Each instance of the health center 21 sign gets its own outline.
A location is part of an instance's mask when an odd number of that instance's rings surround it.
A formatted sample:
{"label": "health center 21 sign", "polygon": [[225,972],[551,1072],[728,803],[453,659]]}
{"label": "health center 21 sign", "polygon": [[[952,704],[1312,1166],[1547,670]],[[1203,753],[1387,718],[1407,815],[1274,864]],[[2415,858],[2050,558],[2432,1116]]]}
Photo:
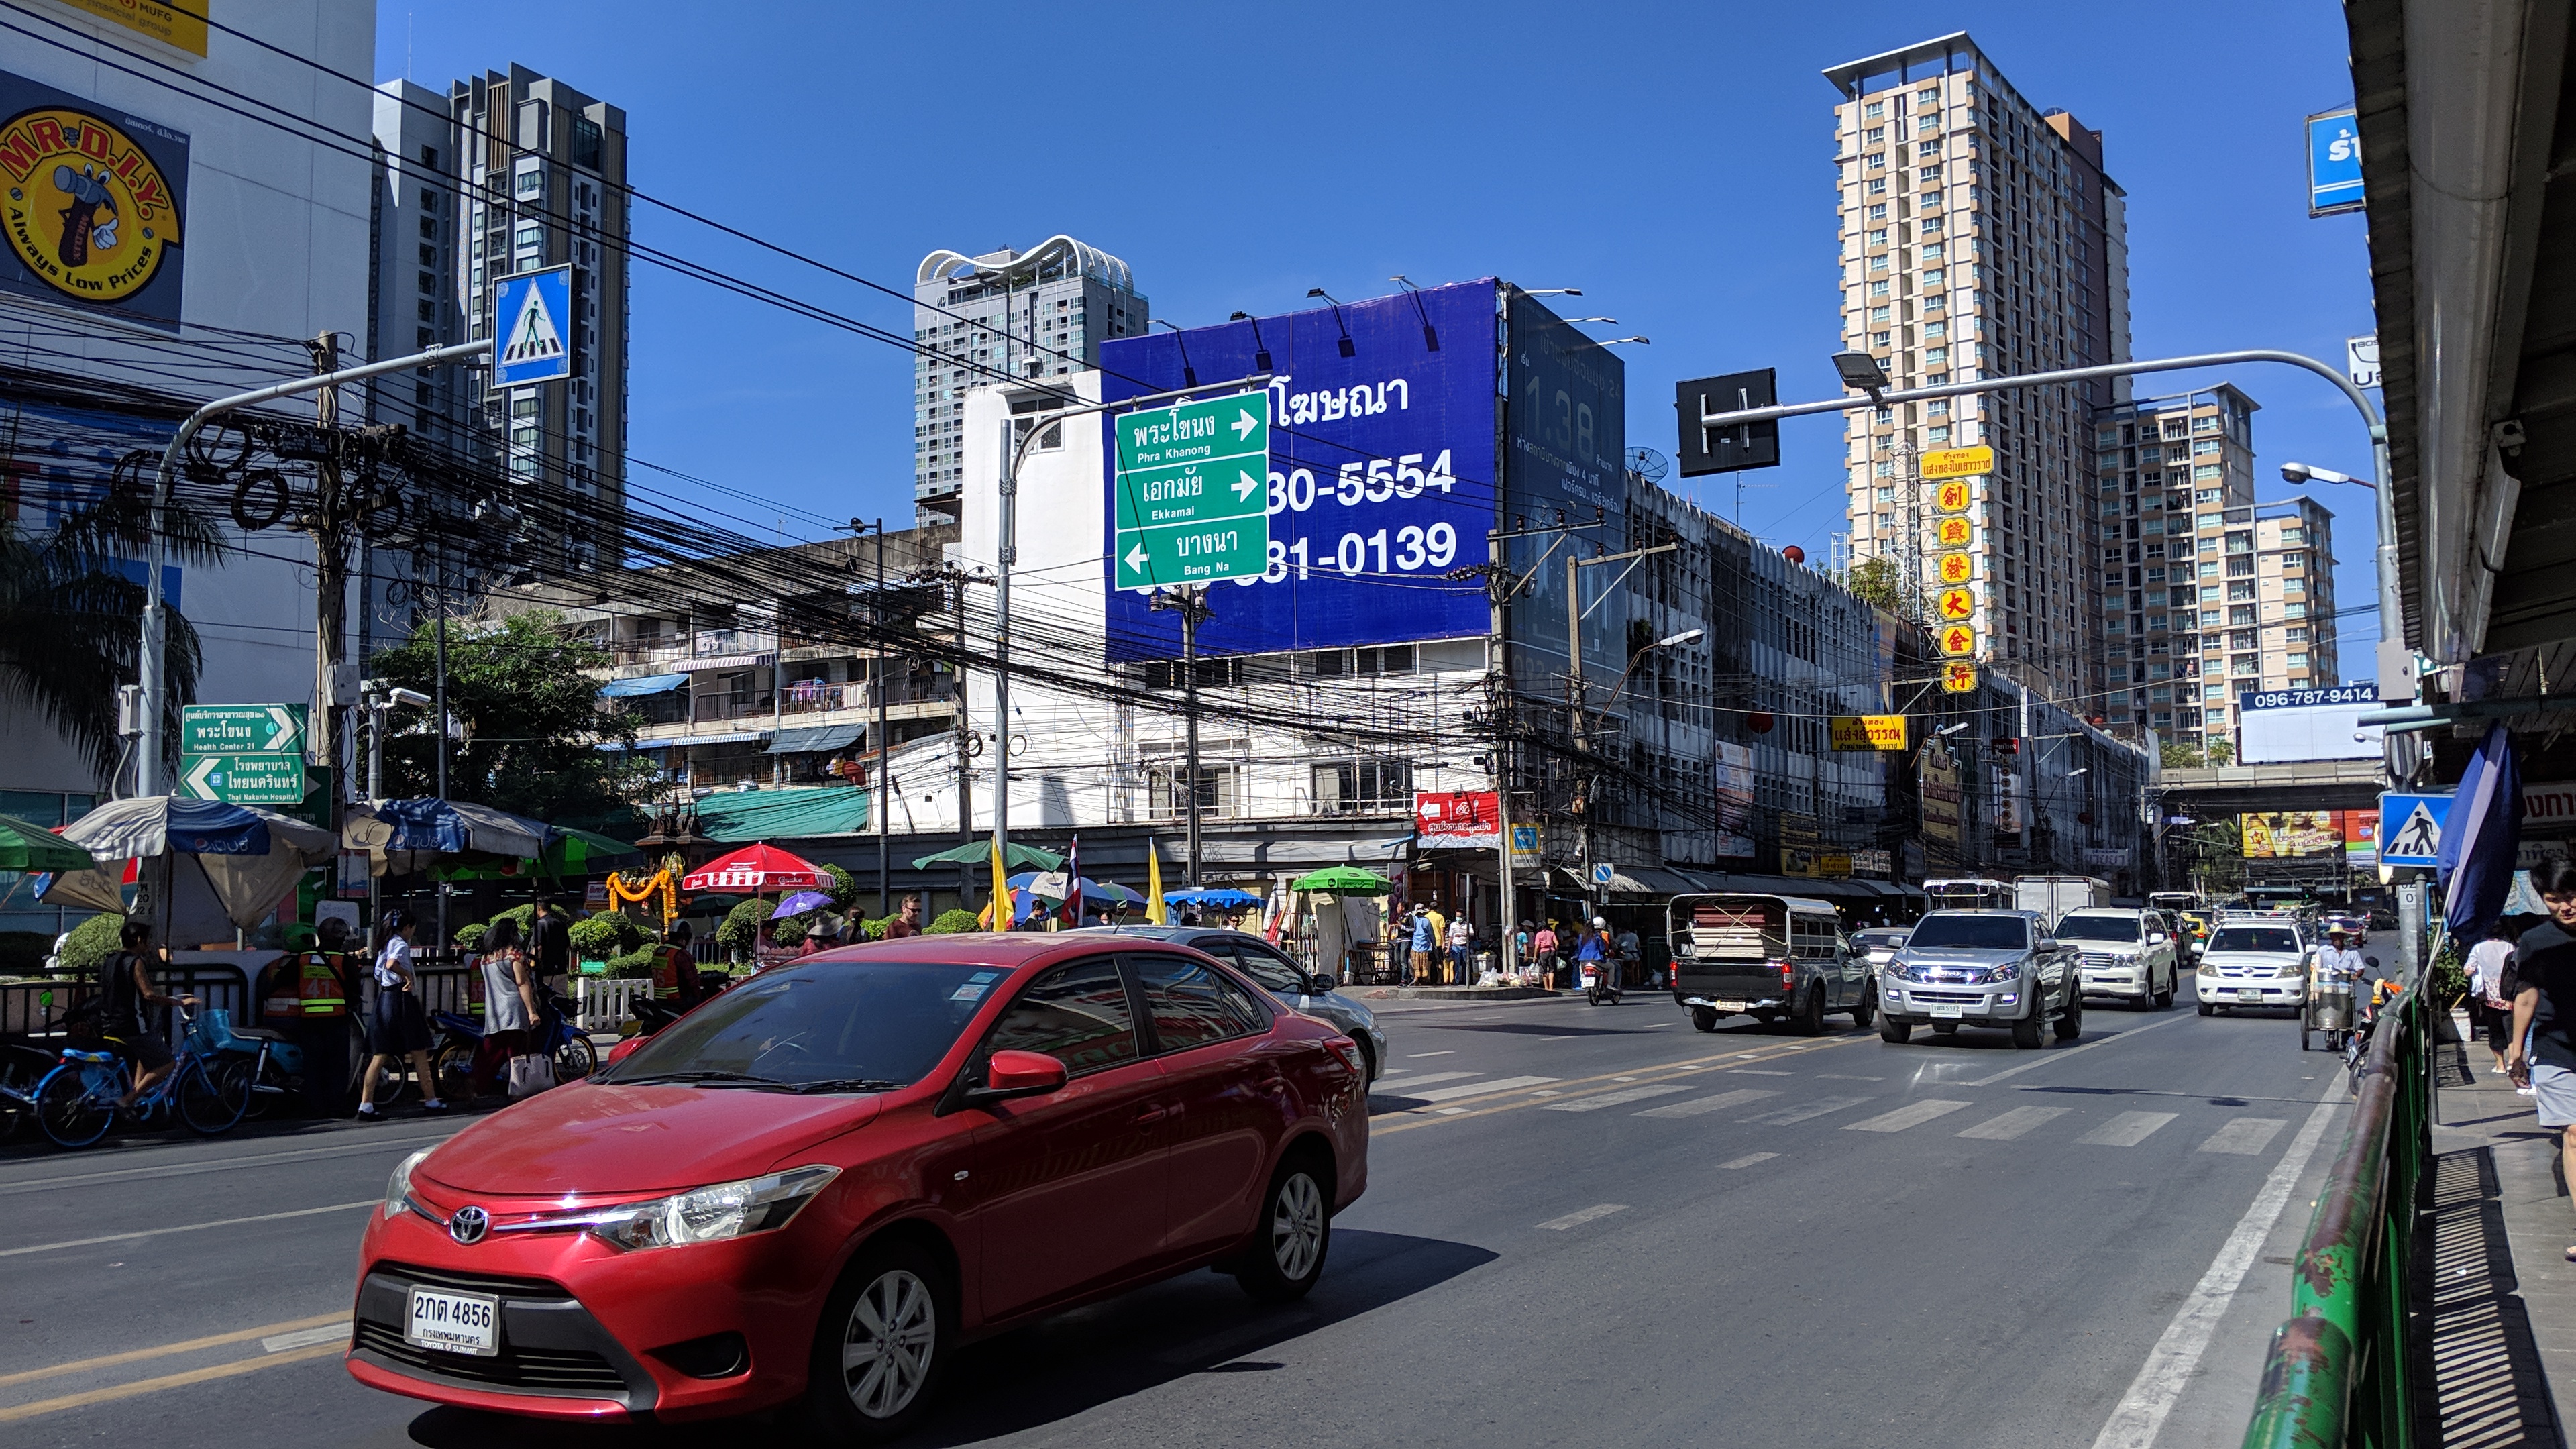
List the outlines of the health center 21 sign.
{"label": "health center 21 sign", "polygon": [[0,288],[41,299],[111,309],[131,321],[175,331],[181,320],[189,137],[7,72],[0,72],[0,236]]}

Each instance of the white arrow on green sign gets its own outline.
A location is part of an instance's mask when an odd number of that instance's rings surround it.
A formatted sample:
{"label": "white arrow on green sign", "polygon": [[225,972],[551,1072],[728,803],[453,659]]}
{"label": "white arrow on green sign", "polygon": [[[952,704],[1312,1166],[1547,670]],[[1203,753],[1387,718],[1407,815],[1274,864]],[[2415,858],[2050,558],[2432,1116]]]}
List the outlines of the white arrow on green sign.
{"label": "white arrow on green sign", "polygon": [[181,754],[286,754],[303,752],[307,706],[299,704],[191,705],[182,709]]}
{"label": "white arrow on green sign", "polygon": [[303,756],[260,753],[214,753],[183,758],[180,794],[196,798],[251,805],[292,805],[302,802],[307,792]]}
{"label": "white arrow on green sign", "polygon": [[1260,575],[1267,568],[1270,393],[1264,389],[1117,415],[1110,421],[1115,437],[1115,587],[1133,589]]}

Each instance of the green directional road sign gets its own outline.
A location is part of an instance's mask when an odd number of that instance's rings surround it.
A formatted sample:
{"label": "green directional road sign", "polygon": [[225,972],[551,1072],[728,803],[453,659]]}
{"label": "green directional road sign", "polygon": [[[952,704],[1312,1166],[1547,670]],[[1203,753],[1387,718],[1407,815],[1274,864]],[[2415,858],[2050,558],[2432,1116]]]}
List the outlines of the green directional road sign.
{"label": "green directional road sign", "polygon": [[1115,577],[1117,588],[1131,589],[1261,575],[1267,567],[1270,393],[1262,390],[1116,415],[1111,423],[1115,436]]}
{"label": "green directional road sign", "polygon": [[182,755],[243,754],[302,754],[305,744],[306,705],[300,704],[192,705],[183,709],[181,743]]}
{"label": "green directional road sign", "polygon": [[196,798],[255,805],[301,805],[307,793],[302,755],[214,753],[183,757],[180,794]]}

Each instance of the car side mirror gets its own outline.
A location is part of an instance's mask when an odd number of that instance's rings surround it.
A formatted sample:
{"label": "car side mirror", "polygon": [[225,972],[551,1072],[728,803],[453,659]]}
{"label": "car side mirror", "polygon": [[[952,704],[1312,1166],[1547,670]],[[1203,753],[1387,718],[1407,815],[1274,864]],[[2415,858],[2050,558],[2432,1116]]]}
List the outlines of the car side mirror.
{"label": "car side mirror", "polygon": [[1323,973],[1315,973],[1307,978],[1306,987],[1308,994],[1317,995],[1328,994],[1337,989],[1338,983],[1333,976]]}
{"label": "car side mirror", "polygon": [[984,1085],[969,1090],[964,1096],[967,1104],[974,1105],[1051,1093],[1061,1089],[1067,1081],[1067,1070],[1063,1062],[1051,1055],[1014,1049],[994,1051],[987,1067]]}
{"label": "car side mirror", "polygon": [[2151,933],[2148,938],[2148,944],[2162,944],[2167,942],[2169,938],[2165,933]]}
{"label": "car side mirror", "polygon": [[2038,946],[2039,951],[2053,952],[2060,949],[2060,942],[2052,937],[2040,939]]}

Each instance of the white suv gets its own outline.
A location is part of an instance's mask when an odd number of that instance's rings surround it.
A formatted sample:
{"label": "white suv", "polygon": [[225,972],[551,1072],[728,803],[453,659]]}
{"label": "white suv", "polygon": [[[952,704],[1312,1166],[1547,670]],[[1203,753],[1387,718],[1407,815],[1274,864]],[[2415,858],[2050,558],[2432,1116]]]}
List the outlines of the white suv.
{"label": "white suv", "polygon": [[2124,997],[2136,1010],[2161,1009],[2171,1006],[2177,989],[2178,961],[2173,924],[2164,911],[2089,907],[2069,912],[2055,924],[2056,939],[2079,950],[2079,972],[2084,995]]}
{"label": "white suv", "polygon": [[2304,1004],[2308,960],[2313,950],[2294,917],[2282,915],[2262,917],[2238,916],[2221,920],[2204,947],[2196,972],[2197,1011],[2204,1017],[2221,1007],[2301,1008]]}

